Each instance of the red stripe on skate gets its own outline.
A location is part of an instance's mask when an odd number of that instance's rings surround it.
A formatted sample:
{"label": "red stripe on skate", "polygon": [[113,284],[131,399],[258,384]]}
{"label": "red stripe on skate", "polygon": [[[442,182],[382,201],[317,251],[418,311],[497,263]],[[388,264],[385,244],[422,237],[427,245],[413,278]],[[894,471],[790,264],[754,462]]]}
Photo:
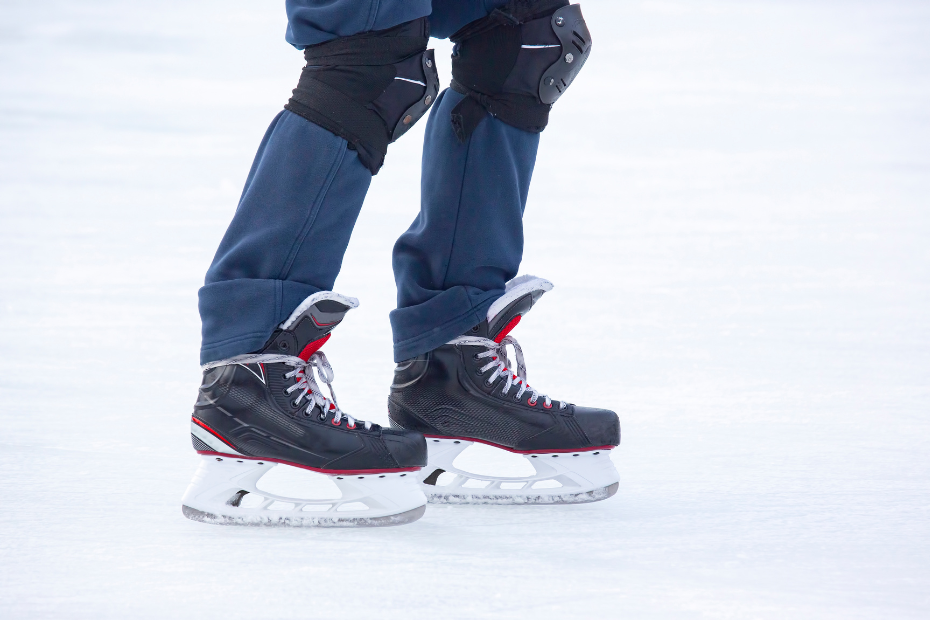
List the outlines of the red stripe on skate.
{"label": "red stripe on skate", "polygon": [[519,450],[511,448],[488,441],[475,438],[453,436],[427,435],[424,436],[429,438],[477,442],[514,453],[523,454],[571,453],[597,451],[597,450],[608,451],[618,446],[610,445],[572,449],[553,449],[531,450]]}
{"label": "red stripe on skate", "polygon": [[309,360],[310,356],[321,348],[328,340],[331,336],[331,332],[323,337],[307,344],[298,356],[306,362]]}
{"label": "red stripe on skate", "polygon": [[419,471],[421,467],[398,468],[390,469],[344,470],[337,470],[317,468],[279,459],[271,458],[229,454],[212,451],[202,451],[198,450],[197,453],[203,455],[219,456],[239,460],[248,460],[278,463],[329,475],[359,475],[382,474],[399,473]]}
{"label": "red stripe on skate", "polygon": [[495,342],[499,344],[516,326],[520,321],[522,317],[521,315],[515,315],[508,323],[499,333],[494,339],[494,343]]}
{"label": "red stripe on skate", "polygon": [[236,450],[236,447],[226,440],[216,431],[198,419],[192,416],[192,421],[199,426],[203,428],[232,449]]}

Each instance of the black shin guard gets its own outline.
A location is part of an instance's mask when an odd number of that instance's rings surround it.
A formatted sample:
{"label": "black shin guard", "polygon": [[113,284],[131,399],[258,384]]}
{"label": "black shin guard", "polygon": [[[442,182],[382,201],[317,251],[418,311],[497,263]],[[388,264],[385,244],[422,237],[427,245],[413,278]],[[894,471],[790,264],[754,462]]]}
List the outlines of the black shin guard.
{"label": "black shin guard", "polygon": [[357,151],[360,161],[375,175],[383,164],[388,144],[396,140],[424,115],[438,94],[438,77],[432,50],[426,50],[429,34],[428,19],[422,18],[386,30],[369,32],[333,40],[306,48],[303,53],[308,64],[303,68],[298,85],[285,108],[315,123],[348,141],[349,147]]}
{"label": "black shin guard", "polygon": [[452,67],[453,74],[452,89],[467,96],[452,111],[452,124],[459,139],[464,143],[487,113],[510,125],[530,132],[539,133],[546,127],[551,106],[568,87],[590,55],[591,37],[578,5],[569,5],[567,0],[511,0],[508,4],[484,18],[468,24],[450,37],[455,44]]}

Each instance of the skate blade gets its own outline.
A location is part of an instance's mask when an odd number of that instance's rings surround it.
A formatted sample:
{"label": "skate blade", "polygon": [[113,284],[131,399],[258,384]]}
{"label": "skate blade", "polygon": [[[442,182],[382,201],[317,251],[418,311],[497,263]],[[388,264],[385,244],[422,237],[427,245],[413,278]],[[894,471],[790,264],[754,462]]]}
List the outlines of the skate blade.
{"label": "skate blade", "polygon": [[541,504],[545,505],[558,504],[575,504],[601,501],[614,495],[618,490],[619,482],[604,487],[585,492],[573,494],[569,493],[559,494],[484,495],[472,493],[465,494],[449,493],[435,493],[428,494],[428,502],[434,504],[482,504],[503,505],[526,504]]}
{"label": "skate blade", "polygon": [[[182,513],[192,520],[208,524],[271,527],[381,527],[412,523],[425,513],[426,498],[420,489],[413,473],[390,473],[359,475],[334,475],[315,473],[288,465],[242,458],[203,455],[196,473],[182,500]],[[284,474],[284,490],[269,491],[268,479],[276,479],[280,488],[281,480],[277,474]],[[310,498],[318,492],[321,483],[326,487],[325,498]]]}
{"label": "skate blade", "polygon": [[456,465],[457,458],[475,442],[462,439],[428,437],[429,462],[427,467],[422,470],[419,478],[422,488],[430,503],[445,504],[572,504],[602,501],[616,494],[619,487],[619,475],[610,458],[610,450],[602,449],[590,451],[526,454],[518,454],[482,445],[481,449],[495,451],[497,456],[505,455],[510,459],[523,459],[522,468],[533,470],[534,474],[517,476],[498,476],[475,473]]}
{"label": "skate blade", "polygon": [[182,514],[192,520],[209,524],[222,525],[269,527],[382,527],[400,525],[411,523],[421,518],[426,510],[426,504],[402,513],[377,517],[301,517],[239,516],[217,515],[198,510],[182,504]]}

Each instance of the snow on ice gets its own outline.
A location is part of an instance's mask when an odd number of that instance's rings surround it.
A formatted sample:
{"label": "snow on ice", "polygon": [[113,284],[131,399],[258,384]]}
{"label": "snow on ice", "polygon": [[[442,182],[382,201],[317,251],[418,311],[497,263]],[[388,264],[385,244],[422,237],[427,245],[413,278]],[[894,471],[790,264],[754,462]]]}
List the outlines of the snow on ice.
{"label": "snow on ice", "polygon": [[[618,494],[608,501],[578,506],[431,506],[415,525],[379,530],[270,530],[211,527],[183,519],[179,500],[197,464],[187,426],[198,382],[196,294],[265,128],[295,85],[303,58],[284,42],[284,6],[238,0],[142,3],[107,0],[32,2],[8,0],[0,8],[0,614],[4,618],[837,618],[926,618],[930,613],[930,215],[930,124],[930,8],[923,2],[748,1],[642,2],[583,1],[596,41],[591,62],[554,111],[544,139],[526,214],[525,269],[557,285],[519,328],[533,386],[557,398],[614,408],[621,416],[623,443],[613,456],[622,478]],[[371,189],[336,288],[362,301],[327,347],[342,406],[353,415],[383,423],[392,366],[388,313],[394,300],[390,247],[417,212],[422,122],[394,147]],[[436,42],[443,83],[449,79],[448,43]],[[574,318],[570,331],[546,329],[566,315]]]}

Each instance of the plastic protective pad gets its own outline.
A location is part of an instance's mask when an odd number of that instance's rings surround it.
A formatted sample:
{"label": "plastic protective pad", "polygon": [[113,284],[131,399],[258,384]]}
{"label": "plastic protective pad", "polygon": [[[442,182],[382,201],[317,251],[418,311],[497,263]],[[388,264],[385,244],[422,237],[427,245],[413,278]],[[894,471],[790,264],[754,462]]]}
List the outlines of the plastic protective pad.
{"label": "plastic protective pad", "polygon": [[574,4],[558,9],[552,16],[550,21],[553,29],[561,44],[561,57],[545,71],[539,83],[539,98],[543,103],[552,104],[564,93],[589,57],[592,44],[592,38],[581,12],[580,5]]}
{"label": "plastic protective pad", "polygon": [[393,129],[391,141],[396,141],[414,125],[428,110],[437,97],[439,90],[439,80],[435,62],[433,49],[427,49],[421,56],[421,63],[426,82],[426,94],[420,98],[403,113]]}
{"label": "plastic protective pad", "polygon": [[[303,51],[306,61],[299,82],[285,108],[345,139],[372,174],[377,174],[383,164],[389,143],[395,140],[423,115],[438,93],[438,77],[432,55],[425,52],[429,34],[428,19],[420,18],[383,31],[373,31],[336,39],[308,47]],[[396,132],[398,126],[405,128]]]}

